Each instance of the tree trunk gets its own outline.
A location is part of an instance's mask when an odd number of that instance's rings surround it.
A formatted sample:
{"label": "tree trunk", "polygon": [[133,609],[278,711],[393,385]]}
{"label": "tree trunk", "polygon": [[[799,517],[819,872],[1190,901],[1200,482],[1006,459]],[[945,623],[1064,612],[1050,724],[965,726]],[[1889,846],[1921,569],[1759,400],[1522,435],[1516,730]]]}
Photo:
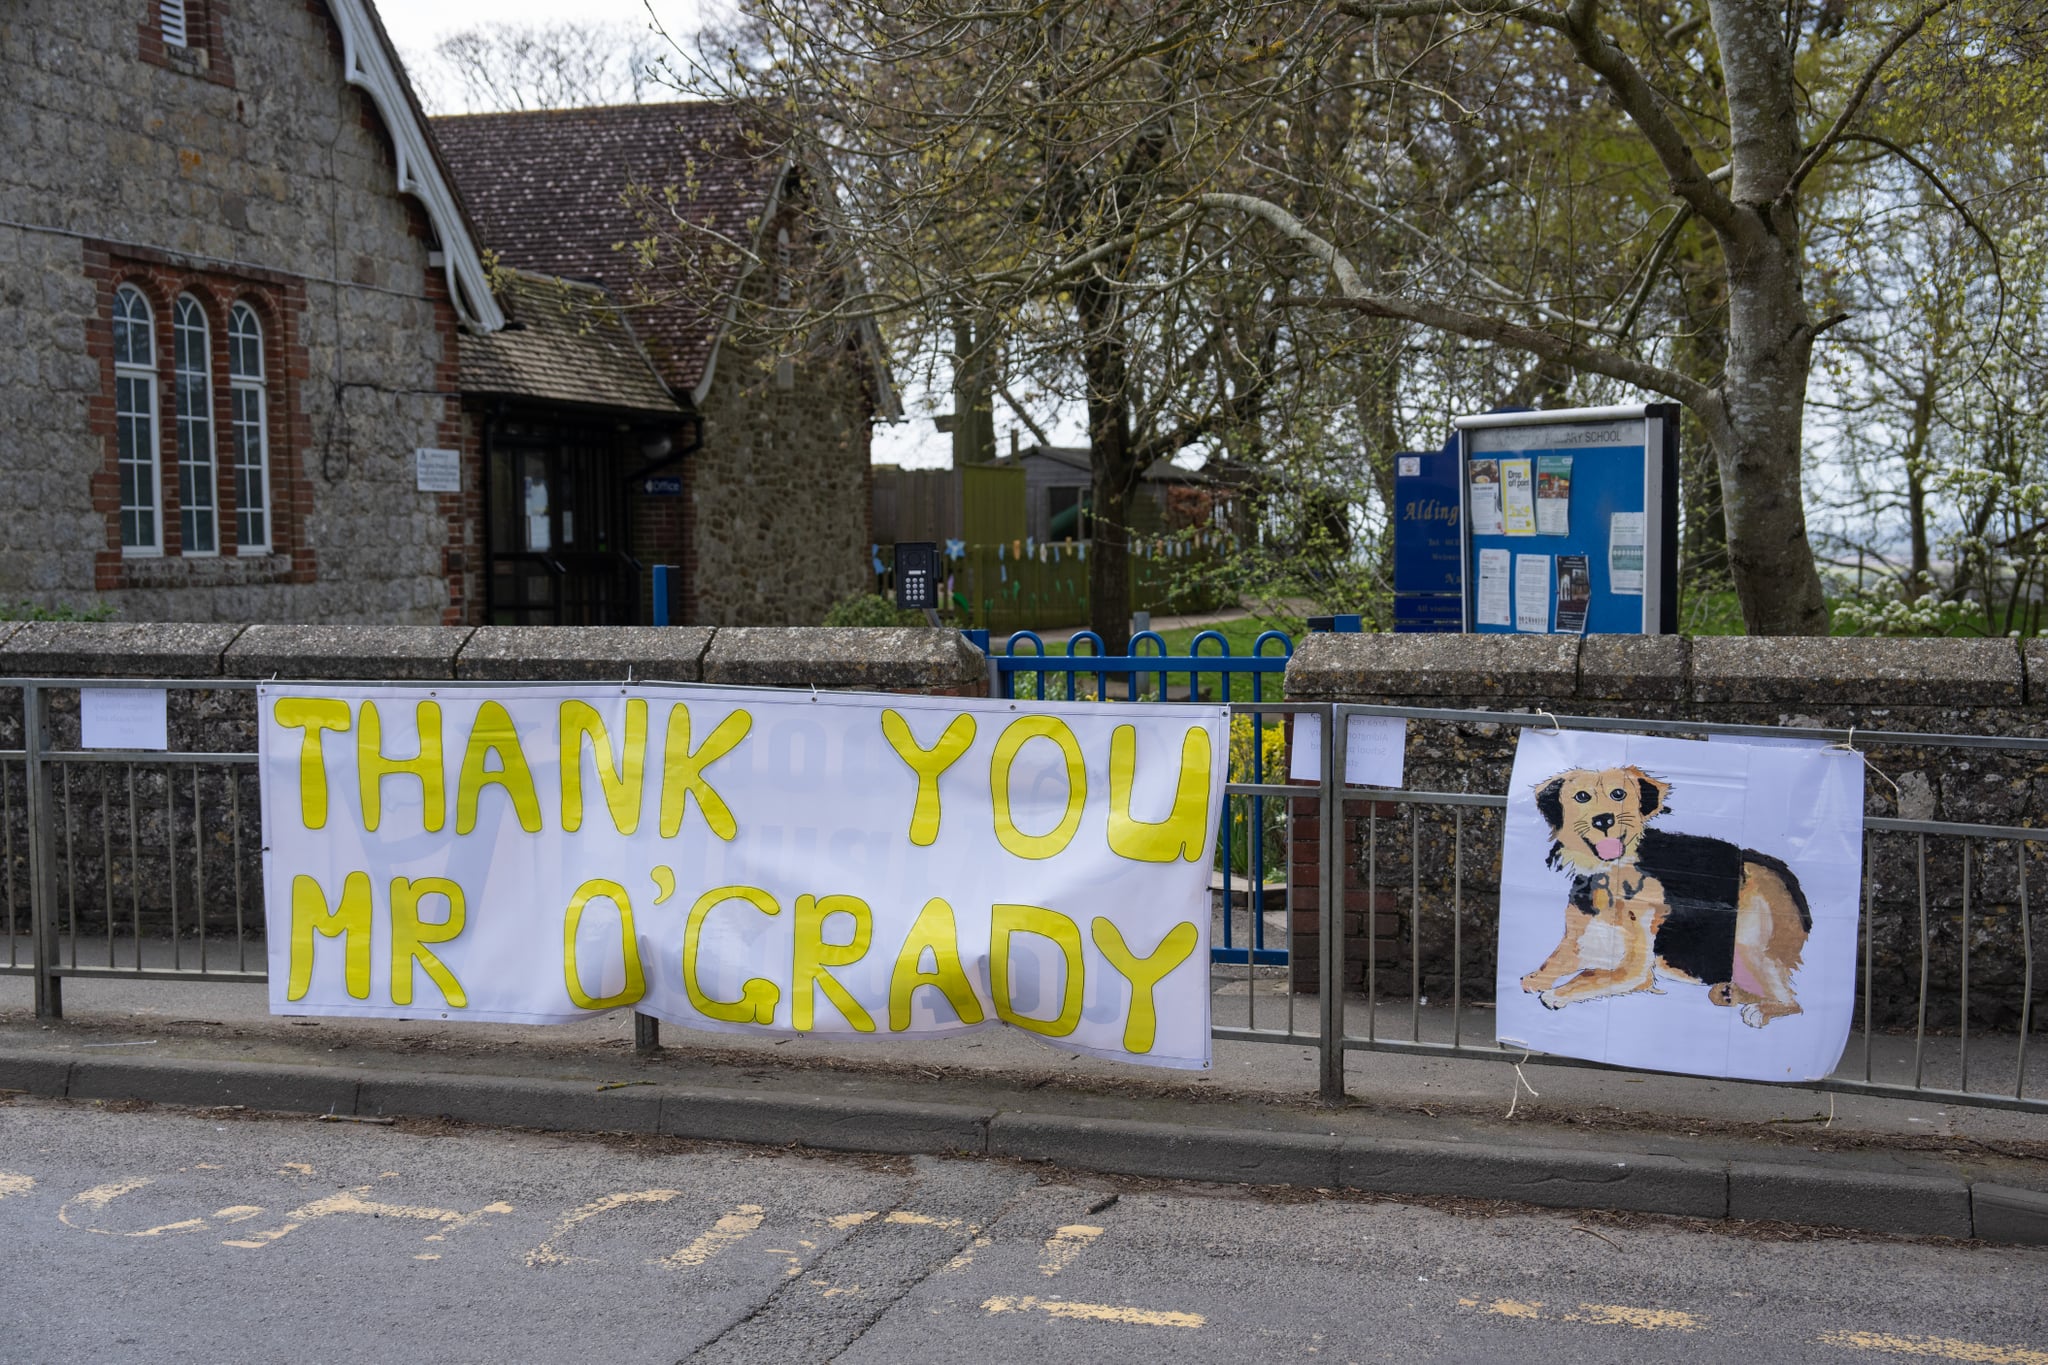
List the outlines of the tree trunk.
{"label": "tree trunk", "polygon": [[1795,255],[1797,242],[1781,240],[1758,224],[1754,235],[1766,239],[1730,262],[1729,360],[1720,392],[1720,411],[1704,422],[1718,462],[1731,576],[1749,635],[1825,635],[1829,621],[1804,517],[1802,484],[1803,412],[1813,345]]}
{"label": "tree trunk", "polygon": [[1087,396],[1093,505],[1089,577],[1089,626],[1101,637],[1105,654],[1125,654],[1129,650],[1131,602],[1128,570],[1130,502],[1141,471],[1135,470],[1125,341],[1118,301],[1103,282],[1091,277],[1076,290],[1077,311],[1084,330],[1082,357]]}
{"label": "tree trunk", "polygon": [[1826,606],[1805,523],[1802,486],[1803,413],[1815,334],[1804,297],[1796,172],[1802,157],[1791,54],[1784,38],[1782,7],[1767,0],[1714,0],[1709,13],[1722,58],[1729,114],[1730,204],[1714,224],[1726,264],[1729,297],[1727,365],[1714,413],[1702,415],[1719,464],[1731,573],[1748,633],[1755,635],[1824,635],[1828,629]]}

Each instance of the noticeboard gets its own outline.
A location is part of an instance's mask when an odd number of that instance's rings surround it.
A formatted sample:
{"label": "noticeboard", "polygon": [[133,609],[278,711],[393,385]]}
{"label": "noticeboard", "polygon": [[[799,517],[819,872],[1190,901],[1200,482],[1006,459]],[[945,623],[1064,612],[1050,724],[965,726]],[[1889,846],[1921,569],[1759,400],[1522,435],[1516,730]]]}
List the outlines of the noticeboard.
{"label": "noticeboard", "polygon": [[1660,405],[1496,414],[1456,419],[1465,630],[1474,633],[1669,633],[1676,623],[1677,407]]}

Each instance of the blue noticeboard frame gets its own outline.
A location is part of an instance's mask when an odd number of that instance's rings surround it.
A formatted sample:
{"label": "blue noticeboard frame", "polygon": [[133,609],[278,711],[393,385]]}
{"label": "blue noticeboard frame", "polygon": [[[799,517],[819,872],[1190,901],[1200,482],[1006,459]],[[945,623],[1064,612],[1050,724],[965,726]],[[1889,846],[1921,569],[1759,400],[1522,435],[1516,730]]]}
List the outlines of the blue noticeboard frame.
{"label": "blue noticeboard frame", "polygon": [[[1677,405],[1657,404],[1543,412],[1503,413],[1455,419],[1461,542],[1463,629],[1473,633],[1535,633],[1539,611],[1543,633],[1672,633],[1677,620]],[[1587,573],[1566,600],[1584,602],[1582,627],[1560,617],[1560,571],[1582,556]],[[1543,576],[1541,605],[1533,597],[1539,572]],[[1542,492],[1564,492],[1561,498],[1539,501]],[[1475,494],[1474,463],[1480,464],[1481,484]],[[1506,535],[1509,524],[1529,528]],[[1631,528],[1640,525],[1639,551]]]}
{"label": "blue noticeboard frame", "polygon": [[1454,447],[1447,445],[1443,451],[1401,452],[1396,457],[1394,515],[1394,630],[1398,633],[1453,633],[1461,630],[1461,511],[1458,461]]}

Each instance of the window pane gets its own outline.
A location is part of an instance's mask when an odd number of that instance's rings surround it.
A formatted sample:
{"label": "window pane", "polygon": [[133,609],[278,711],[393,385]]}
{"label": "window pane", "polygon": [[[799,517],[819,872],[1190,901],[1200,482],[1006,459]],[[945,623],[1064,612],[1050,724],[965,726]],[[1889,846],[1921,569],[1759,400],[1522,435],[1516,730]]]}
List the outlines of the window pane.
{"label": "window pane", "polygon": [[151,317],[147,304],[139,292],[131,287],[124,287],[116,293],[113,314],[116,365],[154,368],[154,358],[150,332]]}
{"label": "window pane", "polygon": [[179,465],[180,518],[184,552],[209,554],[217,549],[214,449],[211,425],[208,341],[205,316],[193,299],[180,297],[174,315],[174,387]]}
{"label": "window pane", "polygon": [[124,548],[157,549],[156,525],[154,513],[157,493],[155,473],[155,383],[148,377],[122,376],[116,378],[116,410],[117,462],[120,480],[122,544]]}
{"label": "window pane", "polygon": [[268,548],[266,431],[264,394],[261,389],[245,383],[238,383],[232,393],[233,407],[237,533],[238,548],[248,550]]}
{"label": "window pane", "polygon": [[230,314],[229,344],[230,378],[260,381],[263,377],[263,365],[260,325],[252,309],[245,305],[237,304]]}

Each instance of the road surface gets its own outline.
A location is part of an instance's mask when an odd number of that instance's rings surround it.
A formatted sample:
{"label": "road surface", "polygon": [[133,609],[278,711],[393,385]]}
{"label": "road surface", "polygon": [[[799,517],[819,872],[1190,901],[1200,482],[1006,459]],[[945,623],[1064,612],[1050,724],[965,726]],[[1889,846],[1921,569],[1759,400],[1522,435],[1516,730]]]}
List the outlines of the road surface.
{"label": "road surface", "polygon": [[406,1122],[384,1126],[16,1100],[0,1103],[0,1361],[866,1362],[1035,1361],[1624,1361],[1851,1362],[1936,1360],[2048,1365],[2048,1250],[1808,1235],[1645,1218],[1421,1205],[1350,1197],[1118,1180],[977,1159],[871,1158],[645,1139],[562,1137]]}

